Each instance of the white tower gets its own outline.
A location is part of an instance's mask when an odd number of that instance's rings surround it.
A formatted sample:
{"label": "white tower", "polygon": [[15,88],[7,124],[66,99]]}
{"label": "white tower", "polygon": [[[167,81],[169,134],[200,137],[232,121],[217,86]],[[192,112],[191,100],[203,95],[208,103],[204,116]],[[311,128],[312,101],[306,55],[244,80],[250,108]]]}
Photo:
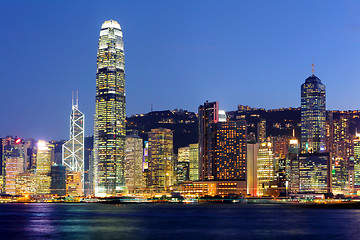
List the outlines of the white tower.
{"label": "white tower", "polygon": [[62,145],[62,162],[68,171],[81,172],[81,181],[84,186],[84,115],[78,108],[78,93],[74,104],[74,96],[72,99],[72,111],[70,117],[70,139]]}

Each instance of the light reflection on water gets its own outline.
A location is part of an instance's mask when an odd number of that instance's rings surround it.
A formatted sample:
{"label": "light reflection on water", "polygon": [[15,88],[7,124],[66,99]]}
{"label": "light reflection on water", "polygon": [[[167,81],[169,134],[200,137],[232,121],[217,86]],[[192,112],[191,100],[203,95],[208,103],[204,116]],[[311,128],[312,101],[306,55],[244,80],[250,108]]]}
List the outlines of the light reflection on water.
{"label": "light reflection on water", "polygon": [[344,209],[305,209],[274,205],[208,204],[191,205],[161,204],[117,205],[87,204],[0,204],[0,239],[292,239],[357,239],[360,222],[360,210]]}

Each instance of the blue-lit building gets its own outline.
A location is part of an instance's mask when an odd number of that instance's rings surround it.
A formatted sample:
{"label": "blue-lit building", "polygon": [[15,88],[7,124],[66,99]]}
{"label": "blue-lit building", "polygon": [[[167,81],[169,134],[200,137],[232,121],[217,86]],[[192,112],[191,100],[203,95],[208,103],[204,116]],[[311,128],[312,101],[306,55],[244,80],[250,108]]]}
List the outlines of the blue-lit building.
{"label": "blue-lit building", "polygon": [[325,85],[321,83],[321,80],[313,74],[307,78],[301,86],[301,145],[302,153],[308,153],[325,152],[325,147],[326,145],[325,140],[326,128],[325,124],[326,120],[326,104]]}
{"label": "blue-lit building", "polygon": [[301,85],[301,153],[299,156],[299,192],[302,193],[308,192],[321,193],[331,192],[331,161],[329,153],[326,150],[326,144],[325,140],[326,132],[326,94],[325,85],[321,83],[321,80],[313,74]]}

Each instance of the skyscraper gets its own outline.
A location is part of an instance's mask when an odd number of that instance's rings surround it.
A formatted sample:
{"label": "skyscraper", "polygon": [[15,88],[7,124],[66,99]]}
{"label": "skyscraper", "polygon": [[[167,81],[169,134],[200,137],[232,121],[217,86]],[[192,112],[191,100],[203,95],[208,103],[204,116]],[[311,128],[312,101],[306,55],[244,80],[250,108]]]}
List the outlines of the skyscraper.
{"label": "skyscraper", "polygon": [[62,196],[66,195],[66,168],[64,165],[60,164],[55,164],[51,166],[51,194],[57,194],[58,196]]}
{"label": "skyscraper", "polygon": [[325,141],[325,136],[326,130],[325,126],[326,118],[326,112],[325,85],[322,84],[320,79],[313,74],[307,78],[301,86],[301,147],[303,153],[309,153],[324,152],[326,144]]}
{"label": "skyscraper", "polygon": [[7,137],[7,138],[2,139],[3,150],[2,148],[3,155],[2,168],[4,178],[5,176],[4,182],[5,190],[7,194],[15,194],[16,190],[16,175],[20,173],[24,172],[24,145],[22,140],[18,138]]}
{"label": "skyscraper", "polygon": [[178,149],[177,161],[176,168],[176,175],[177,183],[179,184],[185,181],[188,181],[189,179],[189,175],[190,155],[190,147],[183,147]]}
{"label": "skyscraper", "polygon": [[215,134],[215,150],[213,153],[213,162],[215,169],[213,177],[214,180],[229,180],[246,181],[247,138],[247,125],[245,120],[240,120],[236,121],[219,122],[215,124],[216,133]]}
{"label": "skyscraper", "polygon": [[143,140],[139,136],[135,135],[127,135],[126,138],[126,146],[125,163],[126,161],[125,168],[125,172],[126,186],[128,190],[132,192],[141,188],[144,187],[143,184]]}
{"label": "skyscraper", "polygon": [[246,162],[247,126],[246,121],[242,120],[234,121],[227,121],[226,115],[224,111],[219,110],[218,106],[218,102],[205,102],[204,105],[199,106],[199,169],[200,180],[227,180],[246,181]]}
{"label": "skyscraper", "polygon": [[62,162],[69,172],[70,171],[80,172],[81,176],[81,181],[84,185],[84,115],[78,108],[78,98],[76,98],[76,102],[72,101],[72,111],[70,117],[70,139],[62,145]]}
{"label": "skyscraper", "polygon": [[173,132],[169,129],[165,129],[162,128],[158,129],[152,129],[148,136],[149,142],[149,148],[148,183],[150,187],[154,189],[161,190],[167,189],[174,184],[174,170],[173,147]]}
{"label": "skyscraper", "polygon": [[266,141],[266,121],[265,119],[261,119],[257,124],[257,137],[258,143],[262,143],[262,142]]}
{"label": "skyscraper", "polygon": [[257,196],[257,161],[259,150],[259,144],[257,143],[248,143],[247,146],[247,173],[246,175],[247,179],[246,184],[247,182],[247,194],[249,194],[252,196]]}
{"label": "skyscraper", "polygon": [[195,181],[199,180],[199,144],[197,143],[193,144],[190,144],[189,147],[189,178],[191,181]]}
{"label": "skyscraper", "polygon": [[100,196],[115,195],[123,190],[125,185],[124,165],[125,151],[125,139],[126,135],[125,126],[125,110],[126,106],[125,97],[125,71],[124,48],[122,31],[120,25],[114,20],[104,21],[101,27],[97,56],[96,93],[96,105],[94,121],[94,162],[96,170],[95,173],[95,195]]}
{"label": "skyscraper", "polygon": [[274,180],[274,157],[272,149],[272,144],[269,142],[264,142],[260,144],[258,152],[257,161],[257,196],[261,196],[267,193],[268,188],[271,181]]}
{"label": "skyscraper", "polygon": [[38,195],[43,195],[50,194],[51,178],[50,174],[51,172],[51,153],[53,146],[44,141],[40,140],[39,142],[38,140],[37,158],[36,163],[36,171],[37,189],[36,191]]}
{"label": "skyscraper", "polygon": [[326,143],[325,139],[326,135],[326,110],[325,87],[319,78],[312,74],[301,86],[301,153],[299,156],[299,192],[306,192],[325,193],[331,191],[331,163],[329,153],[325,153],[326,147]]}
{"label": "skyscraper", "polygon": [[199,106],[199,174],[200,180],[212,180],[213,178],[214,165],[212,160],[213,156],[214,146],[215,148],[214,137],[214,123],[217,123],[219,120],[219,102],[210,102],[206,101],[204,104]]}
{"label": "skyscraper", "polygon": [[353,139],[354,145],[354,184],[355,192],[360,191],[360,134],[357,134],[357,132],[354,141]]}

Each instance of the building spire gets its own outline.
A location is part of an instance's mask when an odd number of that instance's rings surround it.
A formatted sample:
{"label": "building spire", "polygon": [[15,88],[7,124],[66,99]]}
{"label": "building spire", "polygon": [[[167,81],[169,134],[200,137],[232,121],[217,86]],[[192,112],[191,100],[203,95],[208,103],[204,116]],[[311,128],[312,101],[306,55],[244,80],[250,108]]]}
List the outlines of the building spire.
{"label": "building spire", "polygon": [[74,91],[72,91],[72,109],[74,106]]}
{"label": "building spire", "polygon": [[76,91],[76,95],[75,96],[74,91],[72,91],[72,108],[78,108],[78,91]]}
{"label": "building spire", "polygon": [[314,63],[314,59],[312,57],[312,73],[314,76],[315,68],[314,70],[315,64]]}

